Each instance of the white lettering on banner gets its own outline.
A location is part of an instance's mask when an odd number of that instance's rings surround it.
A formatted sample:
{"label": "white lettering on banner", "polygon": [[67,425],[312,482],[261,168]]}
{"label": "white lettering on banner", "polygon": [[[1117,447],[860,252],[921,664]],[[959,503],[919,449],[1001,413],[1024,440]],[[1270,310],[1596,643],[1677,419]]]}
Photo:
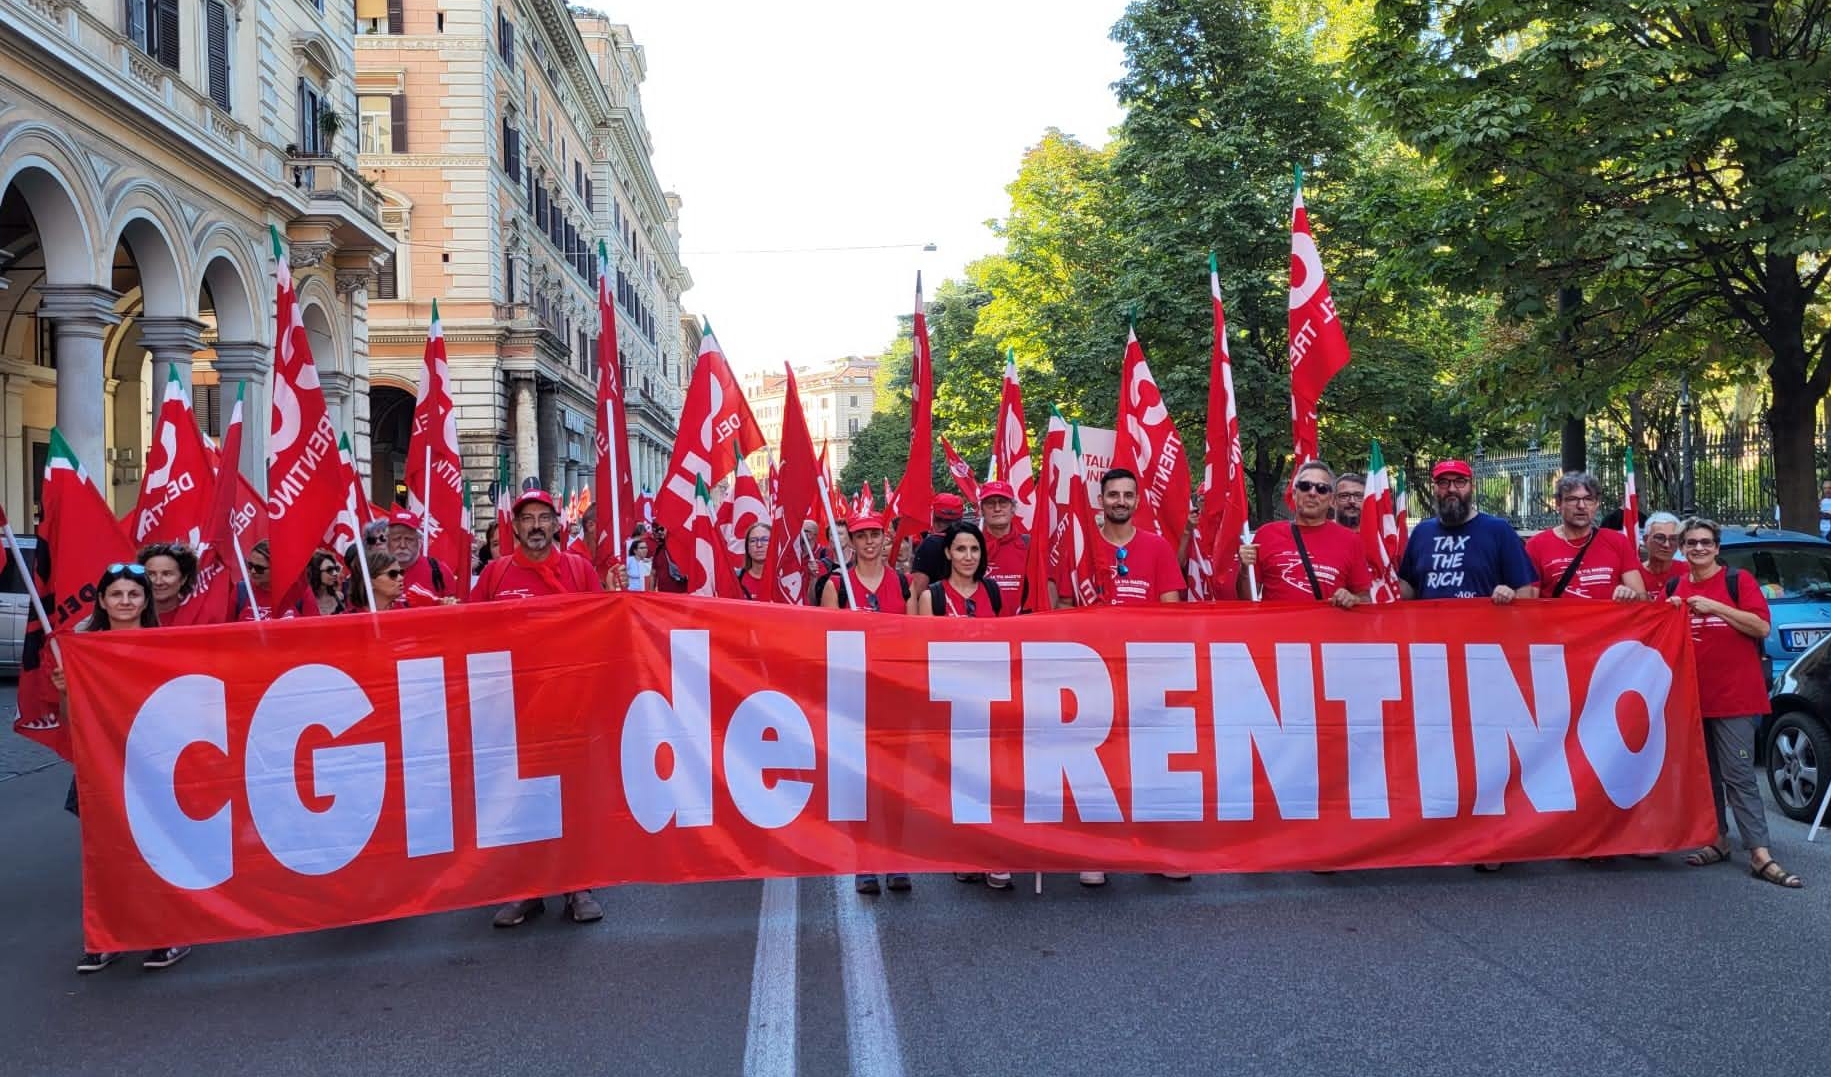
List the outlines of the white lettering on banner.
{"label": "white lettering on banner", "polygon": [[[683,827],[709,826],[713,821],[709,645],[709,634],[702,630],[670,632],[671,700],[650,689],[639,693],[628,708],[621,735],[621,770],[626,800],[637,823],[650,833],[658,833],[672,822]],[[663,778],[657,766],[659,748],[666,744],[673,760],[668,774]]]}
{"label": "white lettering on banner", "polygon": [[1449,670],[1446,646],[1439,644],[1417,644],[1409,647],[1413,721],[1419,783],[1420,812],[1423,818],[1454,818],[1459,812],[1460,790],[1449,694]]}
{"label": "white lettering on banner", "polygon": [[[1589,688],[1578,722],[1578,739],[1609,800],[1619,808],[1631,808],[1651,792],[1662,771],[1666,752],[1665,706],[1672,682],[1672,672],[1658,652],[1637,641],[1621,641],[1607,648],[1591,673]],[[1638,753],[1626,745],[1616,713],[1620,700],[1630,693],[1644,700],[1648,717],[1648,736]]]}
{"label": "white lettering on banner", "polygon": [[281,520],[303,490],[308,479],[325,457],[336,452],[336,435],[327,416],[321,416],[299,457],[274,486],[268,496],[268,514],[273,521]]}
{"label": "white lettering on banner", "polygon": [[477,843],[480,849],[557,839],[563,835],[562,784],[559,775],[521,778],[513,674],[509,651],[467,655],[467,681],[469,694],[473,780],[475,788]]}
{"label": "white lettering on banner", "polygon": [[928,644],[929,699],[949,705],[949,732],[951,820],[958,825],[991,823],[991,703],[1011,700],[1009,644],[985,642],[935,643]]}
{"label": "white lettering on banner", "polygon": [[834,822],[866,820],[869,777],[866,742],[866,676],[865,635],[861,631],[827,632],[827,691],[826,726],[828,777],[828,819]]}
{"label": "white lettering on banner", "polygon": [[1321,648],[1324,698],[1345,704],[1349,794],[1351,818],[1390,818],[1385,745],[1384,703],[1401,699],[1397,645],[1385,644],[1324,644]]}
{"label": "white lettering on banner", "polygon": [[[1025,642],[1021,644],[1024,719],[1023,746],[1025,786],[1024,813],[1025,822],[1062,822],[1064,783],[1074,798],[1078,817],[1083,822],[1123,822],[1123,816],[1096,750],[1111,733],[1114,716],[1112,685],[1104,661],[1094,649],[1076,642]],[[1075,701],[1075,717],[1064,722],[1063,693],[1071,694]]]}
{"label": "white lettering on banner", "polygon": [[[1275,713],[1246,644],[1216,643],[1209,646],[1215,709],[1215,740],[1217,763],[1217,818],[1223,820],[1252,820],[1255,807],[1253,759],[1255,748],[1264,767],[1280,816],[1286,819],[1318,819],[1319,773],[1313,677],[1310,646],[1298,643],[1275,644],[1279,705]],[[1225,709],[1217,704],[1222,699],[1230,702]]]}
{"label": "white lettering on banner", "polygon": [[806,714],[793,700],[778,691],[763,691],[745,698],[734,711],[725,738],[723,756],[725,779],[736,807],[755,826],[775,830],[794,821],[804,809],[812,793],[812,783],[779,777],[771,784],[766,772],[773,770],[812,770],[818,765],[813,736]]}
{"label": "white lettering on banner", "polygon": [[440,658],[402,660],[397,664],[407,855],[415,857],[453,852],[454,846],[452,809],[453,799],[448,718],[444,682],[444,660]]}
{"label": "white lettering on banner", "polygon": [[189,472],[179,473],[174,480],[170,478],[168,464],[168,479],[163,486],[153,487],[160,490],[160,500],[142,511],[137,523],[135,538],[142,541],[157,526],[172,504],[195,489],[195,477]]}
{"label": "white lettering on banner", "polygon": [[1476,783],[1474,815],[1505,814],[1505,794],[1511,778],[1513,755],[1519,755],[1521,788],[1538,812],[1575,811],[1575,796],[1564,744],[1570,720],[1570,690],[1562,645],[1531,645],[1529,652],[1536,715],[1526,701],[1503,648],[1494,644],[1472,644],[1465,646],[1465,662],[1469,684],[1483,686],[1483,707],[1470,713]]}
{"label": "white lettering on banner", "polygon": [[326,875],[349,865],[368,843],[378,823],[388,784],[386,747],[375,742],[320,748],[309,753],[313,796],[332,801],[321,813],[304,804],[293,764],[301,737],[311,728],[323,728],[336,739],[374,710],[362,688],[342,670],[321,663],[294,667],[276,679],[256,707],[248,730],[248,758],[283,764],[269,769],[249,769],[245,780],[249,810],[266,847],[281,864],[302,875]]}
{"label": "white lettering on banner", "polygon": [[1138,821],[1200,821],[1203,816],[1203,774],[1198,770],[1172,770],[1170,756],[1193,754],[1197,749],[1195,708],[1167,705],[1167,693],[1196,690],[1196,646],[1192,643],[1128,643],[1126,647],[1126,677],[1131,779],[1131,819]]}
{"label": "white lettering on banner", "polygon": [[168,681],[155,690],[141,707],[129,729],[124,744],[123,799],[131,836],[147,865],[167,883],[185,890],[205,890],[226,881],[233,876],[233,829],[230,804],[225,803],[205,820],[192,817],[177,803],[175,767],[183,752],[193,744],[207,744],[226,754],[228,747],[225,686],[219,678],[194,673]]}

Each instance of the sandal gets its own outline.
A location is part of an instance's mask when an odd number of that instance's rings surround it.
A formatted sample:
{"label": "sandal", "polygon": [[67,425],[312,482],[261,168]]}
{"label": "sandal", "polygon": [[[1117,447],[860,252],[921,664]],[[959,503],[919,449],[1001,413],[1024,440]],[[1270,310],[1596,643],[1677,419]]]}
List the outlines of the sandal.
{"label": "sandal", "polygon": [[1702,847],[1686,855],[1683,861],[1690,866],[1705,866],[1721,862],[1729,858],[1730,852],[1729,847],[1712,844]]}
{"label": "sandal", "polygon": [[1798,876],[1787,872],[1774,858],[1770,857],[1759,864],[1751,864],[1750,872],[1753,877],[1784,888],[1798,889],[1803,887],[1803,882]]}

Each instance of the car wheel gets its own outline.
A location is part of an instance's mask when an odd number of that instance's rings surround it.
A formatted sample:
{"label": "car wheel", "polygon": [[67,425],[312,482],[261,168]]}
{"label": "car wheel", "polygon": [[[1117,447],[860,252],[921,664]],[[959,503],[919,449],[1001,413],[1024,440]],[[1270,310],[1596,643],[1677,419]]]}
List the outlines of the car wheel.
{"label": "car wheel", "polygon": [[1765,768],[1771,793],[1781,812],[1794,821],[1811,822],[1826,791],[1824,767],[1831,766],[1831,732],[1819,718],[1807,713],[1795,711],[1784,714],[1773,721],[1768,736]]}

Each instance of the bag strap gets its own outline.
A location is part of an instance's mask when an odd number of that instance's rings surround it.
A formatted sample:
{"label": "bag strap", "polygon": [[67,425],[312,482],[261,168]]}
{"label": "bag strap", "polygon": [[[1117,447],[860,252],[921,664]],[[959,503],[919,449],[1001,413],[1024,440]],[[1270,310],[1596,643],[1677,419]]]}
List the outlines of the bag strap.
{"label": "bag strap", "polygon": [[937,580],[927,586],[927,591],[931,599],[931,611],[934,616],[943,617],[947,615],[947,604],[942,582]]}
{"label": "bag strap", "polygon": [[1301,533],[1301,527],[1293,520],[1289,526],[1298,553],[1300,557],[1313,594],[1317,601],[1322,601],[1324,597],[1311,559]]}
{"label": "bag strap", "polygon": [[1601,532],[1601,528],[1592,528],[1592,533],[1569,564],[1552,590],[1550,598],[1560,598],[1582,562],[1589,549]]}

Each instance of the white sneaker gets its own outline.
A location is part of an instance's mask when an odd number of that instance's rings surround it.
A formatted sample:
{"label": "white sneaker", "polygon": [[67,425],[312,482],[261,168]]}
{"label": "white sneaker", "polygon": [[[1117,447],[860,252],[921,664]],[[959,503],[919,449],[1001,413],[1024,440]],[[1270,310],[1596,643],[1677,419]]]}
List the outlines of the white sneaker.
{"label": "white sneaker", "polygon": [[1079,882],[1084,886],[1095,887],[1105,885],[1107,881],[1105,871],[1084,871],[1079,873]]}

